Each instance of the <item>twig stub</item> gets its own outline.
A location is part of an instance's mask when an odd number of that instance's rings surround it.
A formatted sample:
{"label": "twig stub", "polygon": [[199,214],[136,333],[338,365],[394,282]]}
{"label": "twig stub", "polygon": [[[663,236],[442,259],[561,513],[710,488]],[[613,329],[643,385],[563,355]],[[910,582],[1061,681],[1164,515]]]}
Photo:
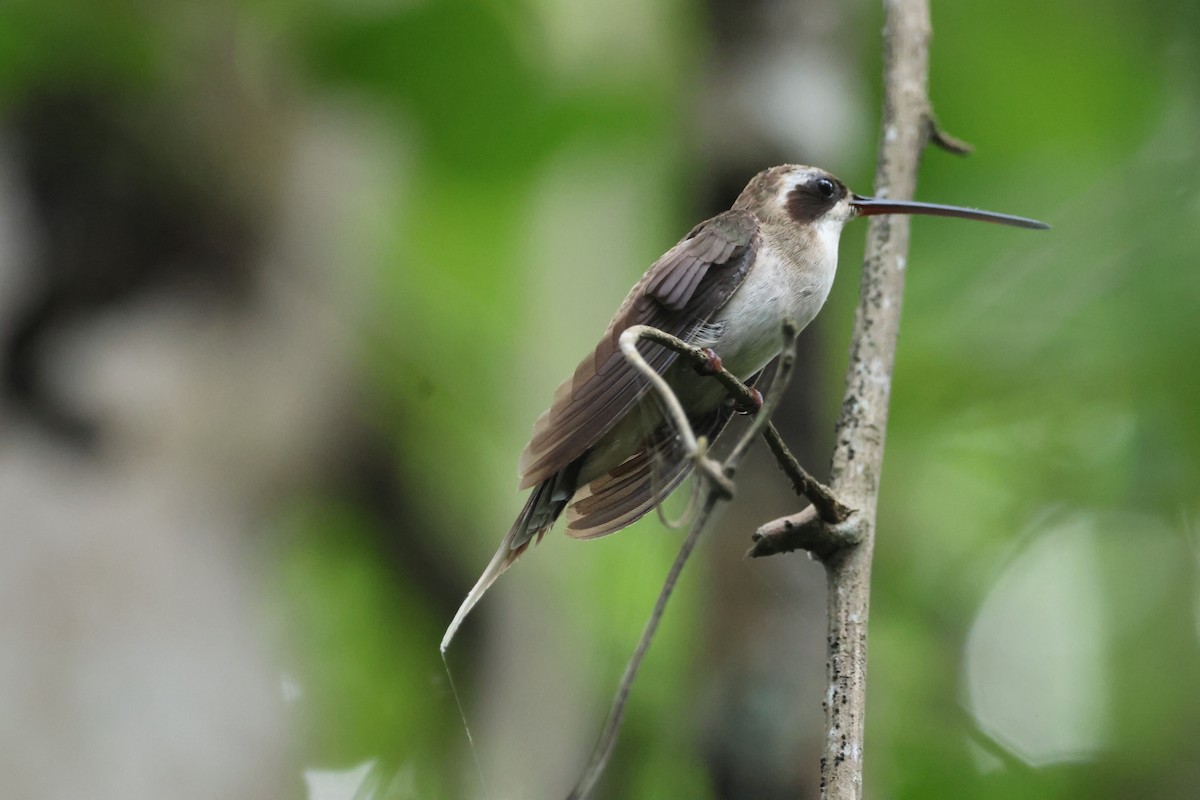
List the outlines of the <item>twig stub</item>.
{"label": "twig stub", "polygon": [[815,506],[810,506],[796,514],[774,520],[760,527],[752,536],[752,545],[746,553],[747,558],[756,558],[803,550],[807,551],[818,560],[826,562],[846,548],[857,545],[862,537],[862,531],[856,516],[852,513],[839,523],[831,524],[821,519]]}
{"label": "twig stub", "polygon": [[948,133],[942,128],[934,115],[930,113],[927,117],[927,133],[929,143],[949,153],[960,156],[970,155],[974,149],[973,145]]}

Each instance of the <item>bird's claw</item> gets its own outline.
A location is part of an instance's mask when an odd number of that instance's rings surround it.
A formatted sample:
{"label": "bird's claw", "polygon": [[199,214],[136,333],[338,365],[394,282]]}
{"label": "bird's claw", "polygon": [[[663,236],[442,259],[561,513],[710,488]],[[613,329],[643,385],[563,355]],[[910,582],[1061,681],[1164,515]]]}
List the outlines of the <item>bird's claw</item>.
{"label": "bird's claw", "polygon": [[762,393],[757,389],[753,387],[748,387],[750,398],[740,399],[736,402],[734,410],[739,414],[748,415],[753,415],[763,408],[764,400]]}

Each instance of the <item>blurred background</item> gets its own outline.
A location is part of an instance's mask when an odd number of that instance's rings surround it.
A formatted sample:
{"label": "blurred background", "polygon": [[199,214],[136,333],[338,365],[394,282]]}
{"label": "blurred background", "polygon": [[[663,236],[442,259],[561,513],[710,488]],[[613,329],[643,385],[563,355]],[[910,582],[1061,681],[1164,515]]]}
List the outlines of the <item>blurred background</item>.
{"label": "blurred background", "polygon": [[[0,10],[0,763],[7,796],[34,798],[532,798],[564,796],[584,763],[681,536],[651,517],[617,536],[581,543],[555,532],[502,578],[447,653],[474,749],[437,650],[443,630],[524,500],[515,489],[516,460],[532,424],[643,270],[697,221],[727,207],[752,174],[777,162],[817,163],[869,194],[880,104],[880,7],[865,1],[342,0],[88,3],[77,0],[6,0]],[[977,146],[969,159],[928,152],[917,197],[1039,217],[1055,225],[1043,234],[941,219],[916,219],[883,480],[871,621],[866,797],[1195,798],[1200,777],[1200,5],[1176,0],[1018,0],[1003,4],[934,3],[931,94],[943,127]],[[755,526],[798,505],[761,451],[685,575],[635,689],[603,797],[817,798],[824,687],[824,573],[803,556],[742,560]],[[841,273],[825,312],[801,337],[801,370],[778,423],[808,466],[827,474],[866,225],[844,234]]]}

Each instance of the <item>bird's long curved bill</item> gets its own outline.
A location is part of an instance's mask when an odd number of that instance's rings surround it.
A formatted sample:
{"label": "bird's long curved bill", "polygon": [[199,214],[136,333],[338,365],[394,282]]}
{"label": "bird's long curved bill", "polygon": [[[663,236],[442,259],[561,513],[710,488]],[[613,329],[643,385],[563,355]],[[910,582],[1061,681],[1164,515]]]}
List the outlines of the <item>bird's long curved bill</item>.
{"label": "bird's long curved bill", "polygon": [[962,218],[1033,229],[1049,229],[1050,225],[1033,219],[976,209],[946,205],[911,201],[902,201],[853,195],[851,204],[861,216],[888,214],[903,214],[941,216]]}

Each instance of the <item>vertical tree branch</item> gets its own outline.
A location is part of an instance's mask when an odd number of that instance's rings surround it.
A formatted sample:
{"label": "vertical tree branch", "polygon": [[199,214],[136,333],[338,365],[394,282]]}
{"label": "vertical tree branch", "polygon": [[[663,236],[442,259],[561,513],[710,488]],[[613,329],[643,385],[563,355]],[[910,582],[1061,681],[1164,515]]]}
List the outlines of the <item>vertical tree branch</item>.
{"label": "vertical tree branch", "polygon": [[[861,297],[856,316],[830,485],[835,495],[858,512],[859,545],[838,550],[826,560],[829,604],[826,712],[827,734],[822,762],[822,797],[839,800],[861,798],[870,573],[875,531],[877,497],[883,456],[890,388],[900,316],[910,227],[905,216],[879,216],[872,218],[861,280]],[[927,91],[929,16],[927,0],[885,0],[884,59],[884,103],[875,187],[875,195],[907,200],[913,196],[920,155],[928,137],[930,113]]]}

